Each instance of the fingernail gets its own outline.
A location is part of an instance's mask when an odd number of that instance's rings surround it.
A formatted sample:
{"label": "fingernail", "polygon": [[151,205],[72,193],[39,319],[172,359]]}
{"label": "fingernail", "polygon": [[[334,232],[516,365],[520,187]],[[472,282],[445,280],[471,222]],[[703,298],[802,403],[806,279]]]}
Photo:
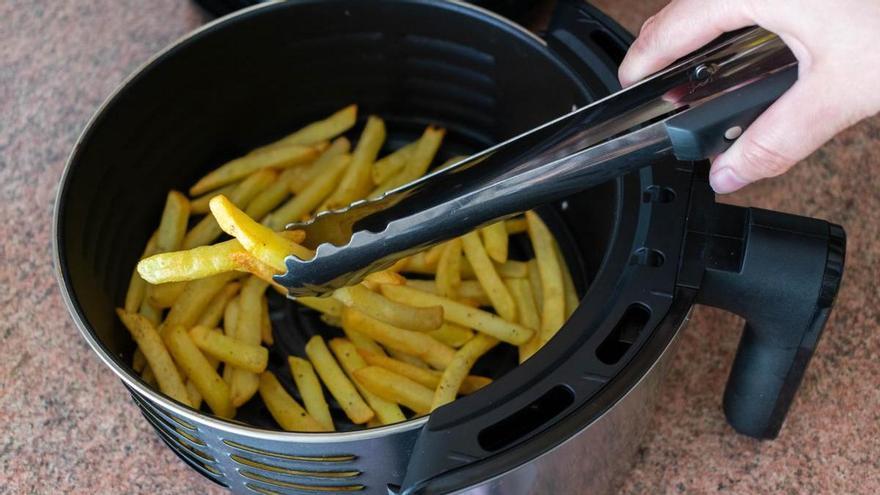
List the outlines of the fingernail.
{"label": "fingernail", "polygon": [[721,194],[727,194],[736,191],[749,184],[749,182],[741,179],[731,167],[724,167],[713,171],[710,175],[709,180],[711,186],[716,193]]}

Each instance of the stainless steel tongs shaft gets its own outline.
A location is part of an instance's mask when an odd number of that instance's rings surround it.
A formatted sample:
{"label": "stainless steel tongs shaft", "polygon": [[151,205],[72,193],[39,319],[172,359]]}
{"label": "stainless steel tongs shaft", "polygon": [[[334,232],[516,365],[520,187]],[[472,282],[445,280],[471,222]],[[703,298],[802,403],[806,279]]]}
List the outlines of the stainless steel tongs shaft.
{"label": "stainless steel tongs shaft", "polygon": [[307,242],[317,250],[314,259],[302,260],[291,256],[286,259],[287,272],[275,279],[289,289],[291,296],[316,295],[360,281],[371,272],[386,268],[401,258],[484,225],[563,198],[620,175],[649,165],[670,154],[681,160],[706,159],[720,152],[771,103],[796,80],[796,60],[778,37],[760,28],[752,28],[728,35],[648,79],[441,170],[371,200],[357,201],[347,208],[322,213],[308,222],[287,226],[305,230]]}

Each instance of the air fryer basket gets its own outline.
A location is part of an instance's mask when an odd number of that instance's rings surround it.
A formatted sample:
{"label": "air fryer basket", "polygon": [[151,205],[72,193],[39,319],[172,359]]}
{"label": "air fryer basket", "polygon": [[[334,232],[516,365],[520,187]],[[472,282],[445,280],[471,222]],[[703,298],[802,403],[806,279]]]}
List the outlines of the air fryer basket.
{"label": "air fryer basket", "polygon": [[[627,398],[632,418],[654,397],[644,389],[647,377],[679,329],[701,288],[707,303],[731,308],[725,289],[757,283],[738,276],[737,264],[759,249],[747,247],[750,238],[771,239],[758,246],[771,251],[789,245],[774,241],[774,227],[789,228],[770,213],[716,207],[706,184],[705,164],[663,162],[540,210],[558,239],[584,299],[574,316],[543,351],[518,368],[512,354],[497,350],[478,363],[478,371],[500,379],[485,389],[417,420],[368,430],[318,434],[280,433],[258,400],[240,409],[237,421],[224,421],[177,404],[146,386],[129,367],[134,345],[115,317],[138,254],[155,226],[168,189],[184,189],[209,168],[350,103],[359,103],[361,117],[374,112],[387,120],[389,150],[417,137],[426,124],[440,124],[449,130],[441,158],[476,151],[614,91],[616,67],[629,39],[610,20],[578,1],[560,0],[547,42],[491,13],[459,3],[428,0],[293,0],[251,8],[202,28],[153,59],[108,100],[84,132],[67,166],[56,207],[56,255],[65,298],[87,341],[126,384],[146,417],[169,446],[199,473],[238,492],[276,493],[363,490],[381,494],[398,484],[411,493],[454,491],[524,467],[550,452],[573,452],[570,439],[601,419],[625,436],[644,428],[644,423],[621,422],[606,415]],[[285,354],[300,353],[305,335],[332,332],[311,313],[277,297],[270,302],[276,338],[270,365],[280,372]],[[814,329],[783,388],[760,396],[784,396],[771,415],[781,423],[836,291],[842,261],[838,255],[837,276],[822,277],[822,307],[803,320]],[[810,255],[824,260],[828,228],[807,218],[791,227],[788,244],[803,245],[801,230],[809,231]],[[571,488],[601,467],[601,488],[626,461],[605,462],[555,480]],[[631,454],[635,440],[596,436],[610,455]],[[775,315],[762,315],[762,331],[780,325]],[[753,309],[742,301],[733,309],[751,319]],[[756,435],[776,435],[761,418]],[[737,393],[754,393],[755,385],[743,380]],[[803,271],[814,266],[803,262],[781,271]],[[351,428],[338,410],[334,416],[343,431]],[[748,420],[764,412],[759,408],[744,414]],[[293,392],[287,371],[278,374]],[[817,299],[808,291],[795,300]]]}

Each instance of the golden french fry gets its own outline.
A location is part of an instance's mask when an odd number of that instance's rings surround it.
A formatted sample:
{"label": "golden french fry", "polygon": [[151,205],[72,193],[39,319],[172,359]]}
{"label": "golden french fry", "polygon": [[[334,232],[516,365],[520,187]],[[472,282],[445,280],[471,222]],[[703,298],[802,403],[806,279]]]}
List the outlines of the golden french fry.
{"label": "golden french fry", "polygon": [[425,332],[438,329],[443,323],[443,310],[440,306],[422,308],[418,308],[390,300],[379,294],[361,285],[356,285],[339,289],[334,292],[334,297],[342,302],[347,306],[355,308],[371,317],[397,327],[412,330]]}
{"label": "golden french fry", "polygon": [[223,290],[224,286],[236,277],[237,273],[225,273],[189,282],[182,293],[177,299],[169,311],[163,324],[163,328],[178,325],[188,328],[192,327],[216,295]]}
{"label": "golden french fry", "polygon": [[175,325],[168,328],[164,336],[164,340],[174,360],[188,378],[194,385],[207,404],[216,415],[225,418],[233,418],[235,411],[230,400],[229,388],[192,341],[185,331],[183,326]]}
{"label": "golden french fry", "polygon": [[[145,297],[147,287],[147,283],[142,278],[135,267],[131,276],[125,299],[124,308],[127,312],[133,313],[138,311]],[[140,260],[155,254],[157,247],[157,233],[154,233],[148,241],[142,254]]]}
{"label": "golden french fry", "polygon": [[224,334],[232,338],[236,338],[236,325],[238,320],[239,310],[239,297],[233,297],[226,306],[223,317],[223,324]]}
{"label": "golden french fry", "polygon": [[417,179],[425,174],[434,158],[445,135],[445,130],[436,128],[429,126],[424,132],[422,136],[419,140],[415,149],[403,168],[396,174],[387,179],[375,188],[369,195],[371,197],[376,197],[386,192]]}
{"label": "golden french fry", "polygon": [[487,226],[480,229],[486,251],[490,258],[498,263],[506,263],[508,256],[508,235],[505,222],[501,221]]}
{"label": "golden french fry", "polygon": [[[245,208],[256,195],[276,180],[277,174],[274,170],[265,169],[252,174],[240,183],[228,197],[231,202],[241,208]],[[213,216],[207,215],[186,233],[182,247],[184,249],[189,249],[211,243],[224,233]]]}
{"label": "golden french fry", "polygon": [[524,217],[509,219],[505,221],[505,228],[508,235],[518,234],[527,232],[527,223]]}
{"label": "golden french fry", "polygon": [[356,347],[356,348],[371,352],[371,353],[384,356],[385,352],[383,348],[372,339],[361,333],[348,328],[343,327],[343,330],[346,336]]}
{"label": "golden french fry", "polygon": [[457,155],[448,159],[440,165],[437,169],[440,170],[448,168],[470,157],[467,155]]}
{"label": "golden french fry", "polygon": [[374,164],[372,168],[372,179],[374,185],[378,185],[399,172],[407,163],[418,145],[418,141],[414,141],[406,145],[378,160]]}
{"label": "golden french fry", "polygon": [[460,273],[462,254],[462,240],[458,237],[447,242],[438,262],[435,281],[436,285],[437,293],[442,296],[453,299],[457,296],[458,289],[461,285],[461,273]]}
{"label": "golden french fry", "polygon": [[561,270],[554,249],[554,240],[549,230],[537,214],[530,211],[526,213],[529,234],[537,262],[540,276],[543,299],[541,325],[541,340],[544,344],[554,335],[565,322],[565,308],[564,291]]}
{"label": "golden french fry", "polygon": [[329,346],[346,374],[354,381],[355,386],[383,424],[390,424],[405,421],[406,418],[396,403],[387,401],[364,388],[354,377],[354,373],[358,370],[367,367],[366,363],[357,351],[355,345],[345,339],[330,339]]}
{"label": "golden french fry", "polygon": [[141,373],[147,365],[146,359],[143,353],[140,348],[137,348],[134,353],[132,359],[132,369],[138,373]]}
{"label": "golden french fry", "polygon": [[159,334],[150,322],[139,314],[126,312],[121,309],[117,309],[117,314],[136,342],[158,383],[161,391],[173,399],[188,405],[191,405],[183,380],[178,371]]}
{"label": "golden french fry", "polygon": [[[203,215],[209,213],[209,200],[215,196],[220,195],[230,196],[239,184],[239,181],[222,187],[213,191],[204,194],[196,198],[190,200],[190,215]],[[285,169],[285,173],[291,173],[300,169],[298,168]]]}
{"label": "golden french fry", "polygon": [[516,278],[509,278],[504,281],[508,289],[515,301],[520,311],[518,313],[518,323],[526,327],[536,331],[540,331],[540,315],[535,304],[533,293],[528,279]]}
{"label": "golden french fry", "polygon": [[227,307],[229,303],[239,291],[241,284],[237,282],[230,282],[216,295],[212,299],[203,312],[196,323],[197,326],[203,326],[209,328],[217,328],[224,316]]}
{"label": "golden french fry", "polygon": [[425,251],[425,261],[430,265],[434,266],[438,266],[440,259],[445,248],[445,242],[434,246]]}
{"label": "golden french fry", "polygon": [[[506,278],[524,278],[528,276],[528,268],[525,262],[509,260],[504,263],[496,263],[495,266],[496,270],[501,277]],[[468,260],[464,259],[461,266],[461,275],[463,279],[472,279],[476,276],[473,268]]]}
{"label": "golden french fry", "polygon": [[293,356],[289,356],[288,361],[292,376],[298,389],[307,412],[323,427],[324,431],[335,431],[335,427],[324,394],[317,376],[311,364],[308,360]]}
{"label": "golden french fry", "polygon": [[157,233],[157,249],[161,252],[173,251],[179,249],[185,235],[190,213],[190,206],[189,201],[184,195],[179,192],[173,190],[168,193],[165,206]]}
{"label": "golden french fry", "polygon": [[255,149],[253,153],[259,153],[267,149],[291,145],[309,145],[332,139],[337,136],[345,132],[354,126],[357,118],[357,105],[349,105],[326,118],[312,123],[285,137],[275,142],[263,147]]}
{"label": "golden french fry", "polygon": [[239,340],[231,338],[218,332],[214,332],[205,327],[196,326],[189,331],[189,335],[194,344],[206,354],[236,368],[257,373],[264,371],[268,363],[268,350],[262,346],[246,344]]}
{"label": "golden french fry", "polygon": [[143,316],[147,318],[153,325],[158,327],[161,323],[162,317],[162,310],[153,306],[149,301],[145,300],[142,303],[138,312]]}
{"label": "golden french fry", "polygon": [[383,294],[390,299],[416,306],[432,306],[439,305],[444,307],[444,317],[447,321],[480,331],[503,341],[516,345],[524,344],[534,335],[533,331],[518,324],[507,321],[498,316],[460,303],[443,297],[423,292],[408,286],[398,286],[386,285],[381,288]]}
{"label": "golden french fry", "polygon": [[444,371],[441,380],[434,393],[432,405],[432,410],[454,401],[463,382],[468,375],[470,370],[479,358],[498,344],[498,340],[483,334],[479,334],[457,351],[452,361]]}
{"label": "golden french fry", "polygon": [[[461,300],[471,300],[476,302],[476,306],[486,306],[492,304],[479,282],[475,280],[462,280],[460,284],[457,288],[457,301],[464,302]],[[436,281],[426,280],[411,279],[406,281],[406,285],[421,291],[439,295],[439,289],[437,286]]]}
{"label": "golden french fry", "polygon": [[342,324],[341,322],[341,318],[323,314],[320,317],[321,321],[329,326],[334,327],[341,328]]}
{"label": "golden french fry", "polygon": [[393,358],[411,365],[420,368],[426,369],[430,369],[430,367],[426,362],[421,359],[417,357],[398,350],[389,348],[387,350],[389,355]]}
{"label": "golden french fry", "polygon": [[406,278],[389,268],[385,270],[374,272],[366,276],[362,283],[363,285],[371,290],[378,290],[379,286],[384,284],[401,285],[406,284]]}
{"label": "golden french fry", "polygon": [[[262,219],[287,199],[291,193],[289,185],[295,175],[299,173],[301,169],[311,169],[311,165],[307,166],[297,167],[285,169],[278,175],[277,180],[261,191],[248,203],[244,211],[250,217],[256,219]],[[229,192],[221,192],[211,196],[224,195],[228,197]],[[206,210],[210,211],[209,202],[211,198],[208,198],[206,205]]]}
{"label": "golden french fry", "polygon": [[486,252],[478,232],[474,231],[469,233],[462,237],[463,250],[475,273],[477,278],[487,294],[496,312],[504,319],[510,321],[516,321],[517,309],[514,301],[503,282],[496,269]]}
{"label": "golden french fry", "polygon": [[217,196],[211,200],[210,204],[212,213],[220,226],[226,233],[236,238],[247,251],[260,261],[280,272],[285,272],[287,268],[283,261],[285,257],[292,254],[303,259],[309,259],[314,254],[309,250],[289,240],[255,221],[246,215],[224,196]]}
{"label": "golden french fry", "polygon": [[158,387],[158,383],[154,373],[150,367],[146,366],[141,375],[142,380],[148,385],[154,388]]}
{"label": "golden french fry", "polygon": [[536,258],[528,261],[527,265],[528,271],[528,277],[539,314],[543,311],[543,297],[540,274]]}
{"label": "golden french fry", "polygon": [[424,414],[430,412],[431,403],[434,393],[426,387],[406,377],[377,366],[367,366],[354,372],[355,379],[368,390],[385,399],[405,406],[419,414]]}
{"label": "golden french fry", "polygon": [[[152,280],[161,281],[156,286],[152,281],[147,288],[147,301],[154,307],[160,309],[170,308],[185,289],[187,281],[164,281],[163,279],[154,277],[152,273],[148,273],[148,277],[144,277]],[[152,257],[141,261],[141,263],[151,259]],[[164,256],[162,254],[153,256]]]}
{"label": "golden french fry", "polygon": [[200,408],[203,400],[203,398],[201,394],[198,390],[194,382],[187,380],[185,384],[185,387],[187,391],[190,402],[193,408],[198,409]]}
{"label": "golden french fry", "polygon": [[295,300],[301,304],[326,315],[337,317],[341,317],[344,306],[343,303],[331,297],[300,297]]}
{"label": "golden french fry", "polygon": [[300,145],[283,145],[262,152],[249,154],[230,161],[213,170],[191,187],[189,191],[190,195],[194,196],[202,194],[239,180],[259,170],[271,168],[280,169],[302,164],[317,158],[320,148],[314,146]]}
{"label": "golden french fry", "polygon": [[266,217],[263,223],[273,230],[281,230],[288,224],[300,220],[304,217],[309,216],[314,209],[331,194],[338,183],[339,179],[349,165],[351,157],[345,153],[334,157],[319,169],[319,173],[302,191]]}
{"label": "golden french fry", "polygon": [[[238,317],[235,327],[235,340],[250,345],[259,346],[261,339],[261,325],[262,305],[261,301],[268,284],[259,278],[251,276],[247,278],[242,285],[238,301]],[[237,407],[248,401],[257,391],[259,384],[258,378],[254,372],[243,369],[233,365],[235,369],[232,377],[231,392],[231,398],[233,405]]]}
{"label": "golden french fry", "polygon": [[358,393],[354,386],[334,359],[323,340],[320,336],[316,335],[310,339],[305,348],[307,354],[315,369],[325,385],[349,418],[356,424],[363,424],[375,416],[374,412],[364,401]]}
{"label": "golden french fry", "polygon": [[[423,333],[407,330],[393,326],[373,318],[356,309],[348,307],[343,310],[343,327],[364,334],[389,348],[419,357],[435,368],[442,369],[448,364],[455,352],[452,348],[438,341]],[[403,287],[401,286],[387,286],[391,287]]]}
{"label": "golden french fry", "polygon": [[274,344],[274,338],[272,330],[272,326],[269,312],[268,301],[265,295],[261,298],[261,340],[264,345],[270,346]]}
{"label": "golden french fry", "polygon": [[474,337],[474,333],[472,330],[447,322],[442,325],[439,329],[427,332],[428,335],[437,340],[451,347],[458,348]]}
{"label": "golden french fry", "polygon": [[566,320],[573,314],[580,302],[571,273],[557,242],[554,242],[554,248],[562,275],[565,304],[565,316]]}
{"label": "golden french fry", "polygon": [[[236,266],[232,258],[232,254],[246,252],[236,238],[222,243],[196,247],[191,249],[157,254],[140,261],[138,265],[139,272],[144,279],[153,284],[157,288],[166,286],[165,291],[173,291],[176,286],[169,284],[175,282],[184,282],[235,270]],[[160,293],[155,295],[151,293],[154,302],[158,304],[162,302],[173,302],[172,294]]]}
{"label": "golden french fry", "polygon": [[[407,377],[416,382],[434,391],[439,384],[443,373],[439,371],[415,366],[405,362],[359,348],[358,351],[367,363],[372,366],[377,366]],[[489,384],[492,380],[486,377],[474,375],[469,375],[464,380],[461,386],[460,393],[466,395],[472,393],[481,388]]]}
{"label": "golden french fry", "polygon": [[370,190],[372,186],[371,171],[372,166],[385,139],[386,135],[385,125],[382,119],[375,116],[370,116],[354,151],[349,165],[337,188],[329,198],[326,203],[329,209],[347,206],[355,200],[363,198]]}
{"label": "golden french fry", "polygon": [[274,375],[267,370],[259,376],[259,392],[270,413],[283,430],[290,431],[318,432],[327,430],[312,417],[289,395]]}

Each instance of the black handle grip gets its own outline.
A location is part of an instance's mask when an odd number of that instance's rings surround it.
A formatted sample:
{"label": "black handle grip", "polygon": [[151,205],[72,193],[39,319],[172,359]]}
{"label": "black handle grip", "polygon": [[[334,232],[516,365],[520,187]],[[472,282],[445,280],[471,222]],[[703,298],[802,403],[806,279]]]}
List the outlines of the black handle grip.
{"label": "black handle grip", "polygon": [[756,438],[771,439],[777,436],[829,315],[840,284],[844,264],[845,234],[841,227],[824,221],[775,212],[717,204],[714,211],[716,230],[707,246],[706,266],[698,302],[732,311],[747,320],[724,396],[724,410],[730,424],[739,432]]}
{"label": "black handle grip", "polygon": [[797,66],[793,66],[714,99],[696,108],[691,109],[667,121],[666,126],[676,158],[683,161],[695,161],[711,158],[727,149],[748,126],[776,100],[792,86],[797,79]]}

